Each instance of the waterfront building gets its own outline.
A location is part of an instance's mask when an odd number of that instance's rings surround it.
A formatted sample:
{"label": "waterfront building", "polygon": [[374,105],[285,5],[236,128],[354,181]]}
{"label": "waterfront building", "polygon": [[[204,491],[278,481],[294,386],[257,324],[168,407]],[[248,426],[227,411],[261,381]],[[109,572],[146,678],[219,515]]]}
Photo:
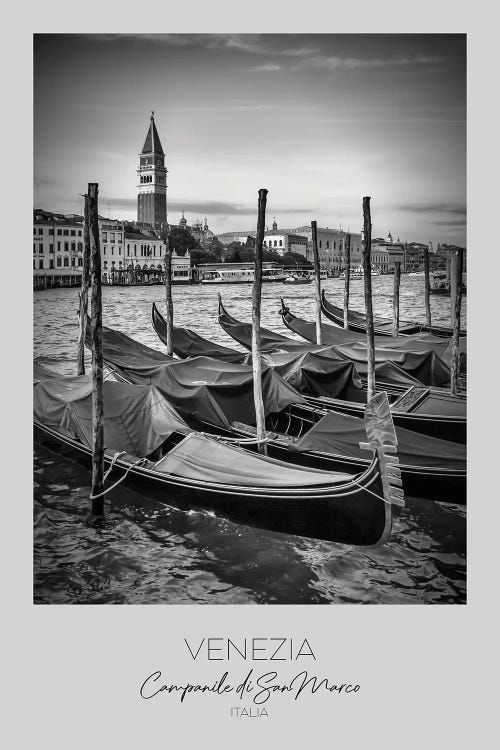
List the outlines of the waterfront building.
{"label": "waterfront building", "polygon": [[209,244],[214,237],[214,233],[209,229],[207,217],[206,216],[203,223],[199,220],[195,220],[192,225],[188,225],[187,220],[184,215],[185,211],[182,211],[182,216],[177,226],[182,229],[186,229],[201,246],[204,247]]}
{"label": "waterfront building", "polygon": [[[317,227],[317,232],[318,252],[321,270],[325,270],[330,273],[336,274],[345,266],[345,243],[348,232],[341,229],[334,229]],[[352,268],[360,265],[362,261],[362,239],[360,233],[351,233],[351,245],[350,264]],[[307,237],[308,241],[306,258],[311,262],[314,262],[313,256],[312,233],[312,229],[310,225],[305,225],[292,230]]]}
{"label": "waterfront building", "polygon": [[167,169],[165,165],[165,156],[156,127],[153,111],[151,115],[149,126],[143,148],[139,156],[139,167],[137,171],[139,179],[138,185],[137,222],[148,224],[155,228],[159,229],[167,224]]}
{"label": "waterfront building", "polygon": [[401,270],[405,271],[405,252],[404,245],[399,238],[394,242],[390,230],[386,238],[376,238],[371,241],[371,264],[382,273],[394,273],[395,263],[398,262],[401,264]]}
{"label": "waterfront building", "polygon": [[[101,255],[102,282],[106,284],[135,283],[162,277],[164,270],[165,242],[150,226],[99,217],[99,231]],[[35,209],[33,229],[33,263],[35,287],[80,285],[83,260],[83,217],[75,214],[66,215]],[[192,279],[190,251],[180,256],[174,251],[172,255],[172,283],[187,283]]]}
{"label": "waterfront building", "polygon": [[59,285],[72,285],[81,272],[83,243],[83,230],[82,217],[73,214],[68,216],[39,209],[35,209],[33,227],[33,267],[34,277],[41,277],[42,281],[46,275],[59,277]]}
{"label": "waterfront building", "polygon": [[265,249],[275,252],[282,256],[287,253],[295,253],[303,255],[305,259],[307,255],[307,236],[292,233],[286,230],[278,230],[276,219],[274,218],[271,231],[266,231],[264,235],[263,245]]}

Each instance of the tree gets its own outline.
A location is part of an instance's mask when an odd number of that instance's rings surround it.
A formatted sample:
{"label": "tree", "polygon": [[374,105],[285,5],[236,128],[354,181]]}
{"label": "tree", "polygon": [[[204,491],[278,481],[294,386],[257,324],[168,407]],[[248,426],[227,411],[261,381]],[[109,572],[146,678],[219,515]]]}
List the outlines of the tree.
{"label": "tree", "polygon": [[180,255],[184,255],[188,249],[190,251],[200,247],[198,243],[188,230],[177,227],[171,227],[168,233],[168,237],[172,250],[175,250],[176,254]]}

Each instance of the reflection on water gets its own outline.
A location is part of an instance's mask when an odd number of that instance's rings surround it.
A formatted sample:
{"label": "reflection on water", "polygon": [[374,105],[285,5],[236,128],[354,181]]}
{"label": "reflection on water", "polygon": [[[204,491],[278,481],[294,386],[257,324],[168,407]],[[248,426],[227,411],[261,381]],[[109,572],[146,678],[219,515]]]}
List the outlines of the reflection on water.
{"label": "reflection on water", "polygon": [[[382,548],[364,549],[283,535],[239,525],[207,512],[182,510],[147,499],[121,486],[108,495],[106,526],[96,531],[84,523],[89,509],[90,473],[77,463],[62,458],[46,449],[35,445],[34,468],[34,600],[38,603],[200,603],[223,604],[266,603],[464,603],[466,598],[465,507],[407,497],[407,508],[396,510],[392,540]],[[78,290],[72,289],[37,291],[34,298],[34,352],[45,365],[65,374],[74,373],[76,359]],[[151,326],[151,303],[155,300],[163,311],[163,287],[103,288],[103,324],[117,328],[148,345],[164,351]],[[238,348],[217,325],[217,286],[174,287],[175,323],[228,346]],[[263,285],[262,325],[291,336],[278,315],[280,293],[294,313],[312,320],[314,307],[312,285],[291,290],[284,285]],[[401,277],[401,318],[423,320],[423,277]],[[251,286],[240,285],[221,290],[228,310],[240,319],[251,320]],[[392,315],[392,277],[374,277],[374,313]],[[431,298],[433,322],[449,325],[449,298]],[[323,285],[332,300],[342,304],[342,281],[328,279]],[[352,308],[363,309],[363,281],[352,280]]]}

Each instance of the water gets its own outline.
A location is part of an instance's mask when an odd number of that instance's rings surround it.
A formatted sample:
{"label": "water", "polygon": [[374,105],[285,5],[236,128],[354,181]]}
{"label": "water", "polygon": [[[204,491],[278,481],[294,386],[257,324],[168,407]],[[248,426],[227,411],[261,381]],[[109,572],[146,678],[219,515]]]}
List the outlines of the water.
{"label": "water", "polygon": [[[383,547],[369,550],[279,534],[232,523],[209,512],[181,510],[149,500],[121,486],[107,496],[105,527],[96,531],[84,523],[89,510],[90,472],[79,465],[35,444],[34,467],[34,602],[39,603],[176,603],[244,604],[253,603],[466,603],[466,507],[408,497],[405,509],[395,509],[392,540]],[[43,364],[61,373],[74,374],[76,360],[78,289],[37,291],[34,296],[34,353]],[[164,292],[162,286],[126,288],[103,287],[103,322],[163,352],[164,348],[151,327],[151,305],[154,300],[164,312]],[[216,319],[218,286],[174,287],[175,325],[189,327],[219,343],[238,348],[219,327]],[[313,320],[313,285],[292,288],[282,284],[263,285],[262,324],[291,337],[278,314],[280,293],[293,313]],[[400,305],[402,318],[423,320],[423,276],[402,276]],[[250,320],[251,285],[239,285],[222,289],[225,306],[238,319]],[[392,315],[392,276],[373,277],[374,313]],[[450,298],[431,297],[432,322],[449,325]],[[323,283],[328,296],[342,305],[343,281],[331,279]],[[363,280],[352,280],[351,291],[352,309],[363,309]],[[462,321],[466,327],[465,300]]]}

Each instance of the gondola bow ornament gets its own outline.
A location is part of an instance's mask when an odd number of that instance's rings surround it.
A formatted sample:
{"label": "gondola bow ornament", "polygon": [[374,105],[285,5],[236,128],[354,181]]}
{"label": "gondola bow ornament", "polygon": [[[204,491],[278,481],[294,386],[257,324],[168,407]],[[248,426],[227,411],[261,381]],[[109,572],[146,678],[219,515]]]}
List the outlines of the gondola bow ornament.
{"label": "gondola bow ornament", "polygon": [[398,467],[399,459],[396,455],[387,455],[397,453],[398,442],[391,414],[387,393],[383,392],[375,395],[367,404],[364,417],[366,431],[369,442],[359,444],[361,449],[377,452],[380,463],[385,502],[404,507],[404,492],[402,488],[401,472]]}

